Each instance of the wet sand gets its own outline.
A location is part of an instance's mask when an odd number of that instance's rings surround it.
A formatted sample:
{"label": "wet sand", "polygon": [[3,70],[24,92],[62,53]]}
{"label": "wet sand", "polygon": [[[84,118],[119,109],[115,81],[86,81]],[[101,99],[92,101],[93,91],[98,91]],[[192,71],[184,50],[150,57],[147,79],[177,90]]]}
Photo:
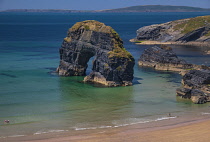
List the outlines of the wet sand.
{"label": "wet sand", "polygon": [[171,119],[166,121],[156,122],[148,124],[128,126],[124,127],[107,129],[95,130],[90,130],[73,132],[55,133],[45,134],[39,135],[35,135],[20,137],[13,137],[8,138],[0,139],[1,142],[209,142],[210,140],[210,117],[209,115],[204,118],[200,119],[193,119],[188,121],[182,122],[182,120]]}

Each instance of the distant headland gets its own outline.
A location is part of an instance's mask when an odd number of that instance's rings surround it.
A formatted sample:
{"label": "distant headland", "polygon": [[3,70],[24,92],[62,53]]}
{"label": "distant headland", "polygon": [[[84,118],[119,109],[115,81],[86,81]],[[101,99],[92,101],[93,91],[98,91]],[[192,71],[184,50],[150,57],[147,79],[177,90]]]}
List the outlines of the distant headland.
{"label": "distant headland", "polygon": [[114,9],[96,10],[78,10],[60,9],[11,9],[0,11],[1,12],[43,12],[60,13],[87,13],[85,12],[92,13],[111,13],[128,12],[134,12],[132,13],[141,12],[210,12],[210,7],[209,9],[205,8],[194,7],[184,6],[180,6],[162,5],[141,5],[137,6],[134,6],[122,8]]}
{"label": "distant headland", "polygon": [[136,44],[172,44],[187,45],[210,46],[210,15],[206,15],[208,16],[202,16],[191,18],[172,21],[166,23],[158,24],[142,27],[141,28],[137,30],[137,34],[136,38],[129,40],[132,42],[136,42]]}

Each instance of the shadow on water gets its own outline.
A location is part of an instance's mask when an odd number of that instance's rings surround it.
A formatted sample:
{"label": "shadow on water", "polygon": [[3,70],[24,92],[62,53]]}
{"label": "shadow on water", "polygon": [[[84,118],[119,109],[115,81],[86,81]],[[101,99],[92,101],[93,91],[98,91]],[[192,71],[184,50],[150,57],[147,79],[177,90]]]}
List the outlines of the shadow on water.
{"label": "shadow on water", "polygon": [[134,77],[133,81],[132,81],[134,86],[135,85],[142,84],[138,81],[144,80],[142,78],[138,77]]}
{"label": "shadow on water", "polygon": [[150,67],[146,67],[138,66],[138,70],[145,73],[150,74],[157,74],[156,78],[157,77],[159,77],[169,79],[168,82],[171,82],[180,83],[181,81],[182,76],[177,72],[169,71],[163,71],[155,70],[155,69]]}
{"label": "shadow on water", "polygon": [[13,78],[17,78],[17,76],[11,74],[5,73],[0,73],[0,76],[4,76]]}
{"label": "shadow on water", "polygon": [[171,45],[171,48],[172,46],[174,52],[176,53],[178,57],[185,60],[189,63],[203,65],[210,66],[210,55],[207,55],[206,52],[207,51],[209,50],[209,47],[196,46],[184,45]]}

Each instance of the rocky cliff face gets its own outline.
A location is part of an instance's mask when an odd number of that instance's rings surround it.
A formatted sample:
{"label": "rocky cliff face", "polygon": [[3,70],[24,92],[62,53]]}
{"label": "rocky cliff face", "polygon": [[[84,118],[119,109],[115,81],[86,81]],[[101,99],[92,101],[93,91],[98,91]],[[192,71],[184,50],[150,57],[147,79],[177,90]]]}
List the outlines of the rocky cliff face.
{"label": "rocky cliff face", "polygon": [[162,43],[166,42],[185,43],[199,43],[207,45],[210,44],[210,16],[200,16],[202,17],[198,17],[173,21],[161,24],[159,24],[148,26],[143,27],[137,30],[137,36],[135,40],[133,41],[158,41]]}
{"label": "rocky cliff face", "polygon": [[191,99],[194,103],[198,104],[202,104],[210,101],[210,70],[191,70],[183,76],[182,83],[182,87],[178,88],[176,92],[177,92],[177,95],[182,97],[183,98]]}
{"label": "rocky cliff face", "polygon": [[60,64],[57,70],[58,74],[64,76],[82,76],[86,75],[87,63],[91,57],[95,56],[93,63],[92,73],[84,78],[84,82],[95,82],[103,84],[107,86],[123,86],[132,85],[133,73],[134,59],[130,53],[123,48],[123,42],[115,30],[111,28],[111,27],[97,21],[91,20],[79,22],[69,29],[67,37],[64,40],[60,49]]}
{"label": "rocky cliff face", "polygon": [[202,65],[196,65],[188,63],[184,60],[183,59],[179,59],[175,53],[173,52],[172,48],[171,48],[167,46],[163,45],[159,47],[157,46],[156,46],[145,49],[143,53],[140,57],[138,63],[141,67],[142,66],[152,67],[157,70],[172,71],[176,71],[182,73],[180,74],[184,74],[190,70],[195,69],[209,69],[209,67]]}
{"label": "rocky cliff face", "polygon": [[183,71],[185,68],[186,70],[192,68],[192,66],[191,64],[187,64],[187,62],[183,60],[178,58],[175,53],[174,53],[170,47],[163,46],[161,47],[155,46],[153,47],[152,47],[145,49],[143,53],[140,57],[138,63],[141,66],[153,67],[153,68],[158,70],[175,71]]}

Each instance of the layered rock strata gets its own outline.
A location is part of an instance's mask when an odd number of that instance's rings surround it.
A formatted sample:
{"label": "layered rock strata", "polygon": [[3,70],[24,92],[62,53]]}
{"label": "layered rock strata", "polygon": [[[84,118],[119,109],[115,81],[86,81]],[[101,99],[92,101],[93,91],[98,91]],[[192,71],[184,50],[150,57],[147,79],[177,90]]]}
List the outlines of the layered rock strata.
{"label": "layered rock strata", "polygon": [[111,27],[97,21],[91,20],[79,22],[69,29],[67,36],[63,41],[62,45],[60,49],[60,64],[58,68],[57,67],[57,72],[62,76],[86,76],[86,70],[88,66],[87,64],[90,58],[94,56],[92,71],[89,75],[84,78],[84,82],[94,82],[102,84],[108,86],[125,86],[132,85],[133,75],[134,72],[133,69],[135,62],[133,57],[123,46],[123,42],[115,30]]}
{"label": "layered rock strata", "polygon": [[137,36],[136,38],[131,40],[131,41],[136,42],[142,44],[182,44],[197,45],[201,45],[210,46],[210,16],[201,16],[199,17],[191,18],[173,21],[161,24],[157,24],[143,27],[137,30]]}
{"label": "layered rock strata", "polygon": [[183,76],[182,83],[182,87],[181,87],[176,90],[177,94],[177,96],[179,96],[183,98],[190,99],[195,103],[198,104],[202,104],[208,102],[210,102],[210,70],[191,70]]}
{"label": "layered rock strata", "polygon": [[156,46],[145,49],[143,53],[140,57],[138,63],[141,66],[151,67],[157,70],[172,71],[176,71],[182,73],[180,74],[184,74],[190,70],[195,69],[208,69],[208,67],[201,65],[196,65],[188,63],[184,60],[183,59],[179,59],[177,56],[170,47],[161,45],[160,47]]}

